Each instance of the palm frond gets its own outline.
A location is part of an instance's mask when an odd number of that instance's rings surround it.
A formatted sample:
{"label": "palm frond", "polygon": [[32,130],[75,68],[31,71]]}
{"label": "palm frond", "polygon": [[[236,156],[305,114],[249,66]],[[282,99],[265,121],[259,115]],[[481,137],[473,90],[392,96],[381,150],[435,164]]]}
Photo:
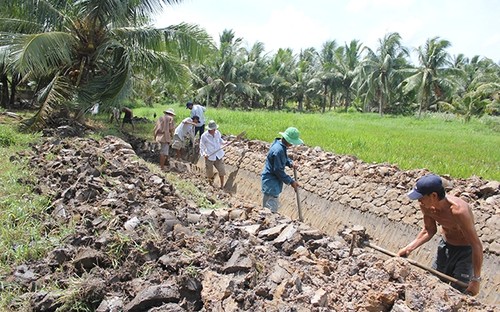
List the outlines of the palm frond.
{"label": "palm frond", "polygon": [[170,26],[160,30],[164,33],[167,51],[178,51],[183,59],[189,62],[196,60],[202,60],[211,52],[215,51],[215,45],[212,39],[205,30],[196,25],[193,25],[185,23]]}
{"label": "palm frond", "polygon": [[165,5],[170,5],[181,2],[180,0],[139,0],[135,1],[113,0],[78,0],[71,6],[78,10],[80,16],[85,16],[93,23],[99,23],[102,25],[112,24],[118,27],[128,25],[145,25],[149,23],[152,15],[162,11]]}
{"label": "palm frond", "polygon": [[130,54],[134,65],[134,70],[145,72],[151,75],[161,75],[165,78],[174,81],[179,81],[183,79],[188,72],[187,68],[178,58],[171,54],[146,50],[136,50]]}
{"label": "palm frond", "polygon": [[49,71],[70,65],[72,60],[73,48],[76,43],[73,36],[71,34],[60,32],[50,32],[31,35],[19,35],[15,37],[11,46],[13,59],[16,65],[16,69],[21,73],[33,72],[42,75]]}
{"label": "palm frond", "polygon": [[71,86],[66,79],[66,78],[57,74],[53,78],[47,86],[40,91],[38,98],[38,102],[40,103],[40,107],[36,114],[31,118],[27,120],[20,126],[23,131],[38,131],[45,128],[56,108],[59,108],[66,103],[68,97],[71,92]]}
{"label": "palm frond", "polygon": [[[65,17],[62,12],[73,7],[64,1],[58,1],[40,0],[36,1],[28,0],[1,0],[0,5],[0,16],[14,19],[18,19],[21,21],[16,22],[18,28],[22,22],[24,25],[22,33],[34,33],[28,29],[32,29],[37,25],[38,32],[62,30],[62,26],[64,22]],[[31,23],[31,26],[25,27]]]}
{"label": "palm frond", "polygon": [[163,41],[163,36],[164,36],[162,31],[154,28],[134,27],[122,27],[118,28],[113,28],[111,31],[111,36],[116,40],[120,42],[124,45],[134,47],[139,47],[144,49],[161,50],[165,48]]}
{"label": "palm frond", "polygon": [[405,79],[402,83],[403,88],[403,92],[406,93],[416,90],[422,85],[423,78],[421,73],[417,73]]}
{"label": "palm frond", "polygon": [[30,20],[26,20],[13,18],[0,18],[0,34],[0,38],[4,36],[8,36],[9,33],[25,33],[23,34],[37,33],[41,31],[41,28],[39,24],[34,22]]}

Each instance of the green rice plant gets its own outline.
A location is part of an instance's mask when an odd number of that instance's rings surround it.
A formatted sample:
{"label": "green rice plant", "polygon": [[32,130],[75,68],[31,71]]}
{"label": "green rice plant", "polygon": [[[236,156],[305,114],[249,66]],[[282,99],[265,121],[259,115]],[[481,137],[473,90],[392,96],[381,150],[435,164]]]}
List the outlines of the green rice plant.
{"label": "green rice plant", "polygon": [[[324,114],[314,113],[299,113],[261,110],[243,111],[208,107],[206,111],[206,120],[215,120],[223,134],[235,135],[245,131],[247,138],[271,142],[290,125],[298,128],[306,145],[313,147],[319,146],[326,151],[343,155],[352,155],[368,163],[387,163],[399,166],[403,170],[426,168],[435,173],[460,178],[476,176],[491,180],[500,180],[500,117],[490,116],[472,120],[466,123],[452,114],[425,114],[420,118],[412,116],[396,116],[361,113],[344,113],[328,112]],[[165,105],[158,105],[133,109],[136,116],[161,116],[166,108],[174,108],[177,115],[175,119],[177,124],[191,113],[183,104]],[[134,134],[151,141],[153,124],[148,127],[138,128]],[[200,202],[201,205],[212,205],[208,202]]]}
{"label": "green rice plant", "polygon": [[270,142],[289,126],[294,126],[298,128],[306,145],[313,147],[318,146],[327,151],[343,155],[352,155],[368,163],[388,163],[397,165],[403,170],[426,168],[438,174],[446,174],[458,178],[467,178],[473,176],[479,176],[486,179],[500,180],[500,133],[485,125],[482,121],[475,119],[468,123],[447,116],[446,119],[438,115],[429,114],[419,119],[414,117],[388,116],[381,117],[377,114],[345,113],[340,114],[332,112],[321,114],[274,112],[258,110],[250,112],[208,108],[206,115],[214,118],[219,125],[219,130],[224,134],[236,134],[246,130],[247,138]]}
{"label": "green rice plant", "polygon": [[[500,146],[499,117],[491,117],[471,120],[468,124],[450,114],[426,114],[423,118],[394,116],[385,116],[381,117],[377,114],[345,113],[330,112],[323,114],[314,114],[256,110],[248,112],[225,109],[218,109],[207,107],[206,120],[215,119],[222,133],[235,135],[245,130],[247,138],[270,142],[289,126],[294,126],[298,128],[306,145],[313,147],[318,146],[327,151],[344,155],[352,155],[366,162],[373,163],[388,163],[397,165],[404,170],[419,168],[426,168],[438,174],[447,174],[459,178],[467,178],[471,176],[478,176],[488,179],[500,180],[500,153],[496,146]],[[145,116],[156,112],[159,117],[167,106],[158,105],[140,109]],[[190,113],[183,105],[173,105],[177,113],[176,120],[177,124]],[[151,141],[151,132],[146,132],[143,137]]]}

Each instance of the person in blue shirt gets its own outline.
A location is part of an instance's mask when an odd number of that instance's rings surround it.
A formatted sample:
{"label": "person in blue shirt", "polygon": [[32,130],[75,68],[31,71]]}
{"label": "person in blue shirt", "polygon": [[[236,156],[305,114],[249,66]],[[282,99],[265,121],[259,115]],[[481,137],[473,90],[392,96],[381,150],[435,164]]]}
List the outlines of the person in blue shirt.
{"label": "person in blue shirt", "polygon": [[284,132],[280,132],[281,138],[276,138],[272,144],[267,154],[265,166],[261,175],[263,199],[263,207],[268,208],[273,212],[277,212],[279,205],[279,194],[282,192],[283,184],[291,185],[296,191],[299,186],[298,182],[296,181],[285,172],[285,166],[292,168],[296,167],[287,155],[287,148],[293,145],[299,145],[304,143],[299,137],[300,134],[297,128],[293,127],[289,127]]}

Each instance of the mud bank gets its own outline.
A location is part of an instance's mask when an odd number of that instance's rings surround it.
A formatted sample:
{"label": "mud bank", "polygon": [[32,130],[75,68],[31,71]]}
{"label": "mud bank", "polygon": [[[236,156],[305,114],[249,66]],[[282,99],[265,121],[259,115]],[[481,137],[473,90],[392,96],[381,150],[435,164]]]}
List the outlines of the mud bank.
{"label": "mud bank", "polygon": [[[46,257],[13,266],[10,272],[0,272],[7,277],[2,290],[18,290],[8,305],[9,311],[97,311],[102,312],[125,311],[289,311],[305,312],[342,311],[495,311],[495,307],[460,293],[428,273],[415,268],[402,258],[386,259],[374,251],[351,247],[352,235],[347,229],[334,237],[280,214],[274,214],[239,195],[210,186],[201,177],[202,170],[186,162],[174,163],[175,167],[182,170],[167,175],[137,157],[131,145],[115,137],[106,137],[98,141],[86,138],[49,138],[10,159],[14,162],[24,159],[36,175],[33,191],[51,197],[51,204],[45,212],[37,216],[49,231],[61,231],[61,227],[71,222],[72,228],[63,240],[56,243]],[[172,182],[180,178],[201,191],[195,196],[184,194]],[[199,207],[196,200],[200,198],[218,198],[219,208],[214,210]],[[234,181],[227,185],[242,191],[245,186],[237,181],[239,170],[231,172]]]}
{"label": "mud bank", "polygon": [[[415,238],[421,228],[422,217],[415,202],[409,201],[406,195],[418,178],[429,172],[424,169],[420,170],[404,171],[387,164],[366,164],[350,156],[344,156],[323,152],[319,148],[297,147],[289,152],[289,156],[300,164],[298,179],[303,188],[299,192],[304,223],[334,236],[347,227],[361,225],[365,227],[370,238],[370,242],[395,252]],[[476,228],[484,246],[483,280],[481,293],[478,298],[484,302],[496,304],[500,303],[500,275],[498,271],[500,264],[500,229],[500,194],[498,181],[485,181],[479,178],[460,180],[444,176],[447,182],[447,192],[466,198],[473,208],[476,220]],[[237,142],[226,148],[226,163],[228,167],[228,178],[226,184],[226,189],[257,204],[261,204],[260,175],[269,143],[256,141]],[[296,195],[290,187],[286,187],[280,198],[281,204],[280,213],[294,219],[298,219]],[[413,253],[411,257],[421,263],[430,266],[439,238],[437,234],[432,240]],[[203,172],[204,162],[200,159],[196,165],[198,172]]]}

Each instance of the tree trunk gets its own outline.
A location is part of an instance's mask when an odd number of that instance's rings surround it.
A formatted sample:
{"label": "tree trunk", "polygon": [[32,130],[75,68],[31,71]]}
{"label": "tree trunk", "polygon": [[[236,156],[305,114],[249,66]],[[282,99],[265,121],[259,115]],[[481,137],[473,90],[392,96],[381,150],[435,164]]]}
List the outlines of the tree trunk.
{"label": "tree trunk", "polygon": [[20,80],[20,74],[16,73],[14,73],[12,77],[11,84],[11,91],[9,103],[9,107],[13,107],[15,103],[16,96],[17,90],[17,86]]}
{"label": "tree trunk", "polygon": [[350,92],[349,88],[346,88],[345,106],[345,112],[347,112],[347,111],[350,106]]}
{"label": "tree trunk", "polygon": [[326,107],[327,96],[328,88],[327,84],[324,84],[324,87],[322,101],[322,113],[325,113]]}
{"label": "tree trunk", "polygon": [[384,112],[384,107],[386,107],[385,98],[384,94],[383,93],[382,91],[380,98],[379,105],[379,113],[381,117],[383,116]]}
{"label": "tree trunk", "polygon": [[0,103],[1,107],[8,109],[9,97],[9,91],[7,75],[3,75],[3,73],[0,77],[0,83],[2,84],[0,92]]}
{"label": "tree trunk", "polygon": [[298,108],[297,108],[299,112],[302,112],[303,110],[303,98],[301,97],[298,101]]}
{"label": "tree trunk", "polygon": [[216,101],[216,102],[214,106],[214,107],[218,108],[221,103],[224,96],[224,92],[222,91],[218,93],[217,92]]}

